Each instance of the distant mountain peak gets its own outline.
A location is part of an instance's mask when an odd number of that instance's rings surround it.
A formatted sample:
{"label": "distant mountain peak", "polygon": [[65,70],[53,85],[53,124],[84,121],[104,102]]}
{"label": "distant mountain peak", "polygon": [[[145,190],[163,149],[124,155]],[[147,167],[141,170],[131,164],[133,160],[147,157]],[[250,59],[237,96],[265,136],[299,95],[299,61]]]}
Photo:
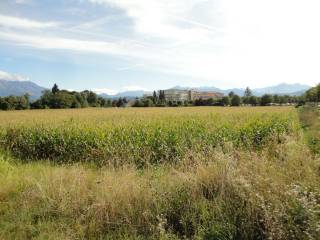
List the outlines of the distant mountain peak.
{"label": "distant mountain peak", "polygon": [[[301,95],[307,90],[312,87],[310,86],[298,83],[291,84],[283,82],[277,85],[261,88],[259,88],[251,89],[254,95],[260,96],[264,94],[277,94],[281,95],[285,94],[292,95]],[[199,91],[214,91],[219,92],[225,94],[227,94],[232,91],[233,92],[238,95],[243,96],[246,88],[219,89],[221,88],[207,86],[191,88],[192,87],[186,87],[176,86],[170,89],[188,90],[193,89]]]}
{"label": "distant mountain peak", "polygon": [[22,81],[14,80],[0,79],[0,96],[3,97],[12,95],[16,96],[20,96],[25,94],[29,94],[32,99],[36,99],[40,97],[45,89],[45,88],[42,87],[28,80]]}

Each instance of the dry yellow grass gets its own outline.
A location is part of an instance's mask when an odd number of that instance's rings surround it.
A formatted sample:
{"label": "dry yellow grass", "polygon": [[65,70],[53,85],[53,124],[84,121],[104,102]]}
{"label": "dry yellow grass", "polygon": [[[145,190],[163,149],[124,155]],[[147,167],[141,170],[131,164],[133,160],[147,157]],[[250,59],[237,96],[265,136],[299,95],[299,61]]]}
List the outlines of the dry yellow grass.
{"label": "dry yellow grass", "polygon": [[305,146],[292,139],[287,139],[285,144],[263,151],[259,156],[255,153],[234,151],[224,152],[218,151],[195,162],[174,167],[164,167],[139,171],[129,166],[118,169],[95,169],[81,165],[67,166],[53,166],[49,163],[31,163],[22,165],[6,158],[0,161],[0,181],[6,183],[0,190],[0,238],[13,239],[80,239],[121,238],[136,239],[140,238],[167,239],[187,237],[205,239],[231,239],[235,238],[242,239],[317,239],[319,226],[318,205],[317,201],[320,196],[319,177],[316,170],[319,166]]}

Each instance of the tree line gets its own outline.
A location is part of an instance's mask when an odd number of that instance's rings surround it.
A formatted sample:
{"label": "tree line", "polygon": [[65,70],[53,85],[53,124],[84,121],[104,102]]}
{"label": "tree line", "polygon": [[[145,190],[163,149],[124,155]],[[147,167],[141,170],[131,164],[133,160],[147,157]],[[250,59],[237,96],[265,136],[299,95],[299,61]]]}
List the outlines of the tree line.
{"label": "tree line", "polygon": [[281,95],[275,94],[264,94],[263,96],[259,97],[253,95],[249,87],[247,87],[243,96],[240,96],[231,91],[228,95],[221,98],[199,99],[192,101],[166,101],[164,95],[164,91],[160,90],[158,93],[154,91],[152,96],[149,96],[144,98],[138,99],[134,102],[133,107],[150,107],[155,106],[162,107],[167,106],[171,107],[180,106],[238,106],[245,105],[258,106],[281,105],[290,104],[303,105],[306,101],[306,95],[300,96]]}
{"label": "tree line", "polygon": [[303,105],[308,102],[320,102],[320,84],[310,89],[302,96],[297,96],[270,94],[264,94],[263,96],[259,97],[253,95],[249,87],[247,87],[243,96],[240,96],[232,92],[222,98],[198,99],[191,101],[166,101],[164,91],[154,91],[152,96],[137,98],[129,104],[129,102],[126,98],[110,99],[106,99],[91,91],[86,90],[81,92],[62,90],[61,91],[55,83],[51,90],[45,90],[40,98],[35,101],[31,101],[29,95],[17,96],[0,97],[0,109],[5,110],[43,109],[85,108],[88,107],[125,107],[129,105],[133,107],[159,107],[198,106],[239,106],[243,105],[258,106],[281,105],[291,104],[292,105]]}
{"label": "tree line", "polygon": [[0,110],[12,110],[35,109],[56,109],[75,108],[98,107],[121,107],[125,106],[128,102],[125,98],[113,99],[106,99],[97,95],[97,94],[91,91],[86,90],[81,92],[62,90],[61,91],[55,83],[51,90],[45,90],[42,95],[38,100],[34,101],[30,101],[29,95],[19,96],[12,96],[0,98]]}
{"label": "tree line", "polygon": [[22,96],[16,96],[0,97],[0,109],[3,110],[22,110],[29,109],[30,107],[30,98],[28,94],[26,94]]}
{"label": "tree line", "polygon": [[310,89],[305,93],[305,102],[314,102],[319,103],[320,101],[320,84],[317,85],[317,86]]}

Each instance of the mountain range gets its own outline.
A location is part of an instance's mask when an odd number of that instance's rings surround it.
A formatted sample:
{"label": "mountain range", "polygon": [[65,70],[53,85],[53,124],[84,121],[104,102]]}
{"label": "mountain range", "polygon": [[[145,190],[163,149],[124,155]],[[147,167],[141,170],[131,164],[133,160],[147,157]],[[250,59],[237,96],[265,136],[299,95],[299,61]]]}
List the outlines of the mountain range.
{"label": "mountain range", "polygon": [[[296,84],[281,83],[277,85],[263,88],[259,88],[251,89],[254,96],[261,96],[264,94],[273,94],[284,95],[299,96],[305,93],[305,91],[311,88],[311,86],[296,83]],[[188,87],[177,86],[170,88],[173,89],[185,90],[206,91],[212,91],[222,93],[226,95],[232,91],[236,94],[240,96],[244,95],[245,90],[246,89],[242,88],[222,89],[214,87],[207,86],[199,87],[194,87],[196,88]],[[145,94],[151,93],[147,91],[140,90],[136,91],[129,91],[117,93],[116,95],[101,94],[99,95],[108,98],[116,98],[123,97],[132,98],[141,97]]]}
{"label": "mountain range", "polygon": [[10,96],[11,95],[16,96],[20,96],[25,94],[29,94],[31,99],[36,99],[40,97],[45,89],[45,88],[38,85],[30,81],[21,81],[1,80],[0,78],[0,97]]}
{"label": "mountain range", "polygon": [[[46,88],[40,86],[30,81],[15,81],[1,80],[0,78],[0,96],[2,97],[11,95],[20,96],[27,93],[30,95],[31,99],[36,99],[40,97],[42,93]],[[257,96],[260,96],[267,93],[270,94],[274,94],[285,95],[283,94],[292,95],[301,95],[307,90],[312,87],[307,85],[299,84],[291,84],[281,83],[281,84],[273,86],[262,88],[258,88],[252,89],[252,93]],[[236,94],[243,96],[245,89],[241,88],[226,89],[222,89],[214,87],[206,86],[194,88],[188,87],[176,86],[170,89],[190,90],[192,89],[196,91],[214,91],[222,93],[226,95],[227,94],[232,91]],[[120,92],[114,95],[100,94],[101,97],[110,98],[117,98],[121,97],[132,98],[141,97],[145,94],[149,92],[142,90],[137,90],[131,91]]]}
{"label": "mountain range", "polygon": [[[251,89],[253,95],[257,96],[261,96],[264,94],[271,94],[299,96],[305,93],[305,91],[311,88],[311,86],[300,84],[299,83],[293,84],[282,83],[277,85],[263,88],[259,88]],[[246,89],[242,88],[222,89],[214,87],[205,87],[207,86],[194,88],[186,87],[176,86],[171,89],[192,90],[190,89],[197,91],[213,91],[225,94],[226,95],[231,92],[231,91],[240,96],[244,95],[245,90]]]}
{"label": "mountain range", "polygon": [[120,98],[125,98],[130,99],[142,97],[145,94],[152,94],[152,92],[143,90],[136,90],[132,91],[128,91],[120,92],[114,95],[110,95],[103,93],[98,95],[104,98],[111,98],[116,99],[122,97]]}

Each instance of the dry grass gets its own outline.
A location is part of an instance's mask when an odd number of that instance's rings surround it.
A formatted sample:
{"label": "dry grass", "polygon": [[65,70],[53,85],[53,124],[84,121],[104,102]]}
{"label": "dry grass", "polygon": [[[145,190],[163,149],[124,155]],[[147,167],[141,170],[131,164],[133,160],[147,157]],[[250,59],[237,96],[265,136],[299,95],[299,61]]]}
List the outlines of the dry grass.
{"label": "dry grass", "polygon": [[300,109],[300,114],[299,114],[303,129],[305,130],[306,139],[310,147],[314,153],[319,154],[320,154],[320,108],[314,107],[305,107]]}
{"label": "dry grass", "polygon": [[316,239],[319,235],[319,201],[320,197],[319,180],[319,164],[304,145],[293,139],[287,139],[285,143],[260,153],[232,151],[226,152],[217,151],[196,162],[170,168],[165,166],[137,171],[134,167],[127,166],[117,170],[105,169],[95,169],[81,165],[65,166],[53,166],[49,163],[31,163],[22,165],[6,158],[2,160],[0,166],[0,182],[6,183],[0,190],[0,238],[13,239],[78,239],[123,238],[134,239],[141,238],[168,239],[173,238],[220,239]]}

